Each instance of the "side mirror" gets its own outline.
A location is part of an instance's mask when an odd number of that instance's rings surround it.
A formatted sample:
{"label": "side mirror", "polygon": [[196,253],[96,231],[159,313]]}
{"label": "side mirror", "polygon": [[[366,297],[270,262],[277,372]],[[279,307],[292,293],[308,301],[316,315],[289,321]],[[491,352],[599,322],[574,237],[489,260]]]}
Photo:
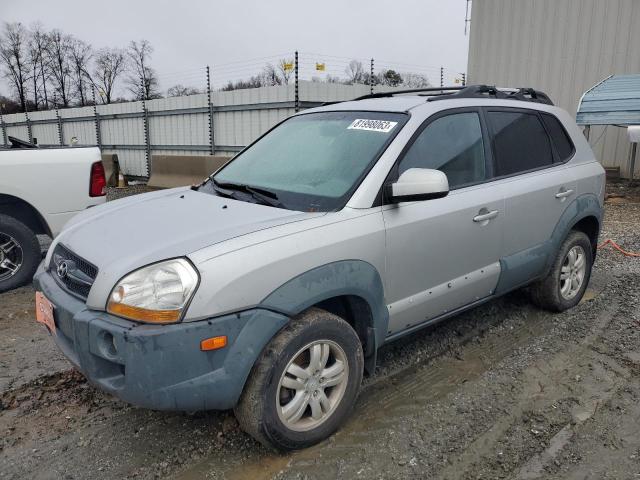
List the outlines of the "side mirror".
{"label": "side mirror", "polygon": [[417,201],[441,198],[445,196],[449,193],[449,186],[446,174],[438,170],[418,168],[411,168],[402,173],[397,181],[389,186],[389,196],[393,202]]}

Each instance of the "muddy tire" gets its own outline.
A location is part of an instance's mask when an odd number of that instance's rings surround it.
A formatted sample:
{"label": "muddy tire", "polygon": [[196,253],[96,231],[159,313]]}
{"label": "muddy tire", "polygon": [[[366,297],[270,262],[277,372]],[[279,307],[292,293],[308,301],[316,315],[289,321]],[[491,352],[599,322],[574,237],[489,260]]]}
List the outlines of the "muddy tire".
{"label": "muddy tire", "polygon": [[34,232],[21,222],[9,216],[0,214],[0,293],[7,291],[31,282],[42,256],[39,242]]}
{"label": "muddy tire", "polygon": [[312,308],[295,318],[267,345],[253,368],[240,399],[234,411],[241,428],[265,446],[279,450],[293,450],[309,447],[327,438],[338,429],[350,413],[355,403],[362,379],[364,361],[361,342],[349,324],[339,317],[320,309]]}
{"label": "muddy tire", "polygon": [[573,307],[579,303],[583,296],[589,282],[593,261],[592,245],[587,235],[579,231],[571,231],[560,248],[548,275],[543,279],[530,286],[530,292],[532,299],[537,306],[551,311],[560,312]]}

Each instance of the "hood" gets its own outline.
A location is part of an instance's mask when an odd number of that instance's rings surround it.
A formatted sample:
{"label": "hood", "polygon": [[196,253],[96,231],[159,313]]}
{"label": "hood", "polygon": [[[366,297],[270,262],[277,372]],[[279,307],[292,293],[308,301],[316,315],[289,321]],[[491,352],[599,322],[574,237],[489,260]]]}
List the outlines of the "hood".
{"label": "hood", "polygon": [[56,239],[78,255],[97,266],[99,270],[97,281],[115,281],[136,268],[169,258],[185,256],[192,252],[229,239],[276,226],[315,217],[324,214],[292,211],[220,197],[186,188],[179,188],[129,197],[89,209],[73,219]]}

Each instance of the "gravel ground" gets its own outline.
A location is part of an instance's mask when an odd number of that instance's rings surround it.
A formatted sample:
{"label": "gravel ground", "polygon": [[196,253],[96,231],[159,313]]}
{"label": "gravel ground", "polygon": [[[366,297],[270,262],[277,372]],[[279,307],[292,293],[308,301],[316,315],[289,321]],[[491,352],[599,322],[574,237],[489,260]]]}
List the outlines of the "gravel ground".
{"label": "gravel ground", "polygon": [[[367,378],[352,419],[334,437],[311,449],[286,455],[271,454],[240,431],[230,412],[187,414],[155,412],[131,407],[89,386],[81,375],[70,369],[43,329],[33,321],[33,289],[26,287],[0,296],[0,478],[173,478],[177,479],[228,478],[246,479],[263,478],[294,479],[319,478],[550,479],[632,479],[640,477],[640,259],[627,258],[607,247],[600,250],[589,289],[582,303],[571,311],[553,315],[531,307],[525,292],[514,293],[383,348],[376,374]],[[618,182],[607,187],[612,196],[607,203],[602,239],[611,238],[628,250],[640,251],[640,190]],[[145,191],[144,186],[109,192],[109,196]]]}

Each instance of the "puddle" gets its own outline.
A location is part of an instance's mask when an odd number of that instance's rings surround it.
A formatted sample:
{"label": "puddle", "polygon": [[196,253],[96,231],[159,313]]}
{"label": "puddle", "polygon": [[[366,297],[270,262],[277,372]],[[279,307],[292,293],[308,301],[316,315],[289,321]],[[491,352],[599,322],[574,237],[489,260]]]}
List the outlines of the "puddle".
{"label": "puddle", "polygon": [[[222,472],[212,459],[199,463],[175,478],[186,480],[206,478],[207,473],[215,471],[229,479],[242,480],[270,479],[280,471],[291,469],[303,476],[307,474],[314,478],[335,478],[340,475],[340,464],[349,461],[349,455],[357,455],[365,449],[371,437],[388,436],[397,425],[397,419],[403,416],[415,414],[457,389],[461,384],[479,378],[483,373],[518,349],[530,343],[532,338],[543,334],[554,320],[545,311],[529,310],[526,320],[519,328],[505,329],[489,335],[478,342],[476,335],[469,338],[466,344],[460,345],[460,354],[458,358],[440,356],[374,381],[363,389],[351,418],[343,428],[325,442],[305,450],[287,454],[262,456],[254,461],[237,466],[230,472]],[[587,290],[584,302],[594,298],[603,290],[596,281],[596,286]]]}

